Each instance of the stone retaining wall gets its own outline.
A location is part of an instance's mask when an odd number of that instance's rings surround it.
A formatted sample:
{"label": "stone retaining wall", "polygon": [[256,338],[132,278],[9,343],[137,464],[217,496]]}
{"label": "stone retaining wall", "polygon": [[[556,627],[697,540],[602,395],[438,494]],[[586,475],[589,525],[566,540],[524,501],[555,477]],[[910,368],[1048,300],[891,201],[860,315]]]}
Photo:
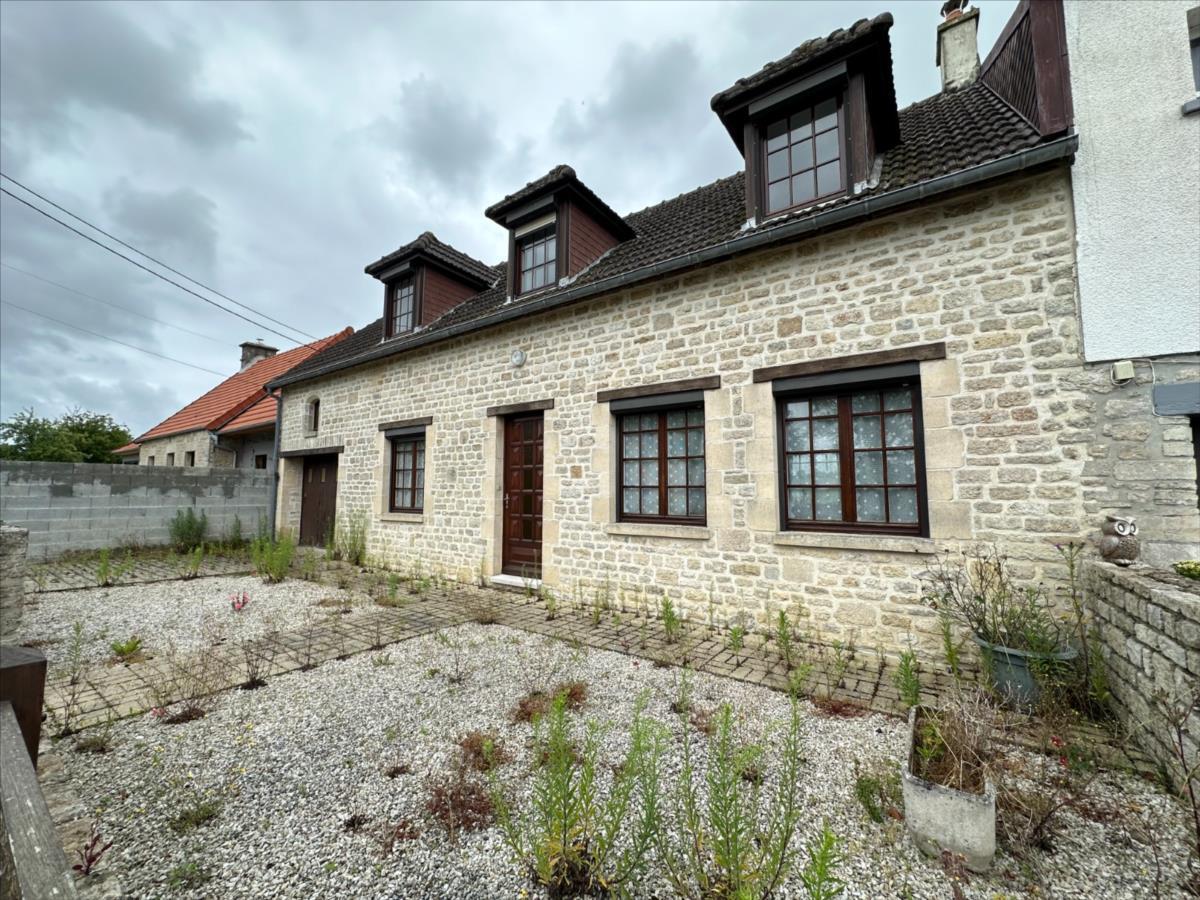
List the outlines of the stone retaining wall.
{"label": "stone retaining wall", "polygon": [[28,530],[6,524],[1,524],[0,529],[0,644],[7,643],[17,635],[23,606]]}
{"label": "stone retaining wall", "polygon": [[[1161,720],[1152,707],[1156,690],[1177,696],[1200,685],[1200,585],[1193,587],[1183,579],[1168,572],[1149,569],[1123,569],[1109,563],[1088,560],[1083,567],[1083,584],[1103,645],[1103,655],[1108,667],[1110,685],[1119,718],[1138,735],[1138,740],[1150,754],[1161,761],[1171,758]],[[1192,715],[1187,742],[1193,760],[1200,751],[1200,715]]]}
{"label": "stone retaining wall", "polygon": [[179,509],[190,508],[207,513],[210,539],[227,535],[236,515],[240,520],[244,535],[251,535],[268,511],[271,475],[261,471],[218,468],[192,468],[5,461],[0,466],[0,520],[29,529],[29,559],[51,558],[68,551],[97,549],[132,544],[144,546],[163,545],[169,540],[169,523]]}

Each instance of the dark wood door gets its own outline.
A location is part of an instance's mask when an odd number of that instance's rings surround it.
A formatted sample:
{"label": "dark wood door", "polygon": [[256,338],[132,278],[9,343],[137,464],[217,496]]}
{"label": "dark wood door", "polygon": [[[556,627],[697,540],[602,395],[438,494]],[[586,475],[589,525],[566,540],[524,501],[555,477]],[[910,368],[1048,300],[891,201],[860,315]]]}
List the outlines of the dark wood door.
{"label": "dark wood door", "polygon": [[541,412],[531,415],[507,418],[505,422],[504,484],[503,499],[503,573],[530,578],[541,578],[542,509],[543,499],[543,416]]}
{"label": "dark wood door", "polygon": [[304,457],[300,533],[299,544],[311,546],[323,546],[335,523],[337,491],[338,458],[336,454]]}

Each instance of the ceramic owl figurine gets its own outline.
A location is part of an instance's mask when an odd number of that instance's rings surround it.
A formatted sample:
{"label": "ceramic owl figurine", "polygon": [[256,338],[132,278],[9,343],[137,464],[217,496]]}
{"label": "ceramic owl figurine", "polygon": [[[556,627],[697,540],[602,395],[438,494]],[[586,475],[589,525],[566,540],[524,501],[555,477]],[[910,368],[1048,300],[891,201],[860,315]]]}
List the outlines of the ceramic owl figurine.
{"label": "ceramic owl figurine", "polygon": [[1098,542],[1098,548],[1102,558],[1119,566],[1128,566],[1137,560],[1140,552],[1140,542],[1137,536],[1138,529],[1134,519],[1121,516],[1108,515],[1101,527],[1101,536]]}

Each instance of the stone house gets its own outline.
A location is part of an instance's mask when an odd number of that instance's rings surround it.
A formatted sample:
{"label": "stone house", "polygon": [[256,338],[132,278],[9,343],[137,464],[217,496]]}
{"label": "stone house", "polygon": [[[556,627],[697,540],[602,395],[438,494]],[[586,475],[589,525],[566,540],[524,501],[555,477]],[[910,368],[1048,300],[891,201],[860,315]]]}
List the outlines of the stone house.
{"label": "stone house", "polygon": [[347,328],[338,333],[280,354],[277,349],[259,341],[242,342],[239,371],[140,436],[115,452],[127,462],[151,466],[253,468],[274,471],[277,399],[263,387],[267,381],[279,376],[350,335],[354,329]]}
{"label": "stone house", "polygon": [[[366,523],[370,556],[391,565],[510,584],[540,583],[565,596],[604,589],[631,602],[668,594],[692,615],[765,621],[777,608],[802,604],[820,635],[893,649],[911,638],[932,645],[937,624],[918,600],[918,578],[938,552],[996,540],[1029,578],[1061,576],[1054,542],[1087,535],[1100,502],[1084,481],[1099,427],[1094,385],[1084,370],[1078,313],[1071,166],[1075,148],[1060,3],[1019,6],[1012,26],[981,68],[976,43],[977,12],[951,15],[936,33],[944,90],[905,109],[896,109],[887,14],[807,43],[715,96],[711,105],[744,157],[744,171],[639,212],[620,216],[563,165],[486,210],[508,233],[509,259],[491,267],[425,234],[365,268],[382,285],[383,317],[270,382],[282,395],[277,524],[319,544],[333,519]],[[1034,94],[1036,115],[1027,117],[1006,98],[1015,83]]]}

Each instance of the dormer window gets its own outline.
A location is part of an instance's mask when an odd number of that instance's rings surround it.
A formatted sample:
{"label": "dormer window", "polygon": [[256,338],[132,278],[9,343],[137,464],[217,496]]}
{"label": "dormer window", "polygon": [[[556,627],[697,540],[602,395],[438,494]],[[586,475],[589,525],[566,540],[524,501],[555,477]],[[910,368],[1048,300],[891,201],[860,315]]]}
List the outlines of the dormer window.
{"label": "dormer window", "polygon": [[521,237],[518,242],[520,265],[520,292],[524,293],[542,288],[547,285],[554,284],[557,279],[557,237],[556,224],[552,223]]}
{"label": "dormer window", "polygon": [[840,98],[834,97],[800,108],[789,115],[771,121],[764,127],[763,142],[765,157],[765,211],[769,215],[805,206],[822,199],[842,193],[845,189]]}
{"label": "dormer window", "polygon": [[388,327],[388,336],[395,336],[412,331],[416,321],[416,290],[414,277],[409,276],[393,284],[390,289],[391,293],[389,304]]}

